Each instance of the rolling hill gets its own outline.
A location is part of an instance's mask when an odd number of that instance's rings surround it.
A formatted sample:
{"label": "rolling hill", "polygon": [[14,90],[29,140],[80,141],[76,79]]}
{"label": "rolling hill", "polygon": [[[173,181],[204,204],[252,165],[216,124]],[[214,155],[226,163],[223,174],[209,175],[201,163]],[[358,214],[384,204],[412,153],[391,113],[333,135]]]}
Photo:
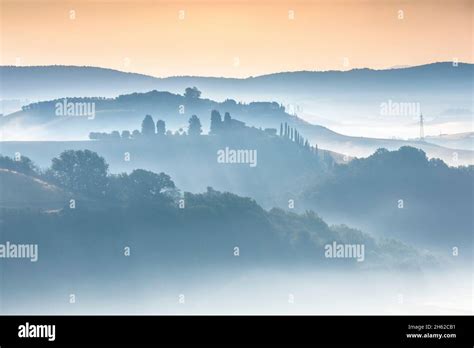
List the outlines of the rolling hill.
{"label": "rolling hill", "polygon": [[53,210],[62,208],[69,200],[69,195],[62,189],[41,179],[11,170],[0,168],[0,208],[11,207],[20,208],[40,208],[46,210]]}
{"label": "rolling hill", "polygon": [[[1,120],[2,140],[76,140],[87,139],[89,132],[117,131],[138,129],[145,114],[151,114],[155,120],[161,119],[165,120],[168,128],[174,130],[187,127],[189,117],[194,114],[199,116],[206,132],[209,128],[209,117],[212,109],[231,113],[234,118],[245,122],[250,126],[279,129],[281,123],[286,123],[295,128],[314,145],[350,156],[368,156],[381,147],[396,151],[400,146],[412,146],[424,150],[429,157],[438,157],[451,165],[473,164],[473,151],[462,149],[451,149],[425,141],[374,138],[347,136],[333,131],[326,127],[310,123],[297,116],[289,114],[286,107],[275,102],[259,102],[243,103],[230,99],[220,102],[203,98],[190,98],[183,95],[153,90],[145,93],[134,93],[111,98],[74,98],[58,99],[29,104],[20,111],[4,116]],[[66,101],[70,103],[84,103],[94,106],[95,117],[58,116],[56,110],[58,104],[62,104]]]}
{"label": "rolling hill", "polygon": [[274,100],[281,96],[297,95],[302,96],[308,95],[315,98],[335,94],[346,97],[358,98],[362,95],[372,95],[391,94],[393,98],[397,94],[405,95],[409,94],[428,95],[435,93],[456,95],[460,98],[472,92],[474,64],[460,63],[455,67],[450,61],[405,68],[383,70],[357,69],[346,71],[308,71],[284,72],[241,79],[216,77],[180,76],[160,78],[145,75],[95,67],[61,66],[38,66],[28,67],[0,66],[0,75],[2,79],[2,99],[26,99],[34,101],[66,97],[89,97],[96,96],[109,97],[136,92],[144,92],[154,89],[179,93],[189,86],[195,85],[207,96],[216,100],[224,100],[230,96],[240,100]]}

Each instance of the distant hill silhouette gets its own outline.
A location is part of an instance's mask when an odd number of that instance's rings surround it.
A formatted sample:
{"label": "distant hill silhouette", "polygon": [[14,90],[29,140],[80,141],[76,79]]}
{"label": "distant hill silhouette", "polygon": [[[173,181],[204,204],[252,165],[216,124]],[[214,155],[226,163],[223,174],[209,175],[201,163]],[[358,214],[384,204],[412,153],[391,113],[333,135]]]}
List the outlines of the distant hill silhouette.
{"label": "distant hill silhouette", "polygon": [[[415,140],[377,139],[342,135],[322,126],[311,124],[296,116],[290,115],[287,107],[275,102],[259,102],[243,103],[230,99],[220,102],[200,97],[193,97],[154,90],[146,93],[134,93],[111,98],[65,98],[29,104],[20,111],[3,117],[0,122],[3,129],[4,140],[30,138],[42,140],[86,139],[90,132],[108,132],[114,130],[133,130],[147,113],[158,119],[163,119],[173,131],[186,126],[189,118],[194,114],[201,119],[204,132],[209,130],[209,116],[213,109],[231,113],[235,119],[241,120],[251,126],[278,129],[281,123],[285,122],[297,130],[314,145],[350,156],[367,156],[382,147],[393,150],[406,145],[422,149],[431,157],[439,157],[451,165],[468,164],[474,163],[473,151],[458,149],[450,149],[437,145]],[[94,105],[94,117],[83,117],[57,115],[57,107],[68,103]]]}
{"label": "distant hill silhouette", "polygon": [[436,90],[450,90],[466,93],[466,89],[472,88],[473,64],[460,63],[453,70],[453,63],[447,62],[384,70],[358,69],[347,71],[308,71],[284,72],[241,79],[231,78],[187,76],[160,78],[145,75],[95,67],[61,66],[40,66],[28,67],[0,66],[3,83],[2,99],[13,99],[18,98],[35,100],[65,97],[88,97],[95,96],[108,97],[135,92],[144,92],[152,89],[165,90],[176,93],[191,85],[195,85],[206,95],[216,99],[242,95],[254,96],[271,95],[282,91],[288,94],[310,94],[314,96],[328,92],[367,94],[373,92],[381,93],[403,91],[407,92],[420,91],[431,93]]}
{"label": "distant hill silhouette", "polygon": [[437,136],[428,136],[424,139],[428,142],[442,146],[452,148],[464,149],[468,150],[472,150],[474,146],[474,132],[464,132],[466,133],[446,134],[441,134]]}
{"label": "distant hill silhouette", "polygon": [[372,233],[399,238],[404,241],[414,242],[427,246],[436,246],[448,250],[454,246],[472,242],[472,229],[473,225],[472,212],[474,184],[474,166],[455,168],[449,167],[441,161],[436,159],[428,160],[423,151],[409,147],[403,147],[396,151],[379,150],[367,158],[354,160],[346,165],[336,165],[330,176],[311,185],[300,197],[305,201],[304,206],[316,210],[325,216],[356,226]]}
{"label": "distant hill silhouette", "polygon": [[[18,152],[25,156],[36,159],[38,165],[44,168],[50,165],[50,159],[69,149],[79,150],[87,149],[100,153],[107,161],[114,172],[128,172],[140,168],[155,171],[165,171],[173,177],[179,186],[188,191],[200,192],[210,185],[216,189],[253,197],[266,207],[272,207],[278,202],[287,202],[301,187],[307,177],[327,172],[335,162],[350,161],[349,157],[310,145],[299,130],[283,122],[275,129],[261,129],[247,126],[228,112],[221,121],[220,127],[209,134],[193,135],[189,133],[188,127],[172,132],[168,130],[168,122],[148,116],[137,122],[125,132],[116,130],[108,133],[90,132],[91,141],[16,142],[2,142],[2,153],[6,154]],[[255,151],[254,163],[220,163],[219,154],[228,151]],[[155,123],[163,122],[166,134],[155,134]],[[151,122],[151,131],[145,131],[145,119]],[[199,118],[200,122],[209,124],[209,117]]]}
{"label": "distant hill silhouette", "polygon": [[[159,174],[140,169],[128,174],[107,174],[107,163],[94,152],[68,150],[52,160],[53,165],[44,173],[35,172],[42,180],[41,185],[53,187],[58,185],[75,199],[75,205],[72,209],[68,197],[61,208],[53,212],[47,212],[48,200],[34,209],[9,205],[3,206],[0,212],[2,227],[2,239],[8,240],[13,238],[38,243],[50,253],[44,253],[40,267],[48,268],[53,273],[73,267],[80,274],[94,274],[103,268],[120,269],[123,263],[114,248],[103,248],[104,245],[113,245],[119,240],[133,238],[135,250],[149,257],[137,260],[144,268],[168,265],[187,267],[195,267],[212,265],[231,266],[237,262],[233,255],[236,245],[243,252],[239,264],[254,267],[258,265],[306,265],[314,268],[329,267],[342,267],[357,268],[361,265],[353,258],[335,260],[325,257],[324,246],[329,243],[361,243],[365,244],[364,267],[417,270],[421,267],[436,267],[436,259],[394,240],[377,240],[362,232],[342,225],[330,226],[311,210],[299,215],[278,209],[264,210],[254,200],[225,192],[220,192],[208,187],[204,193],[194,194],[185,192],[181,195],[170,177],[163,173]],[[68,257],[60,262],[59,257],[64,246],[68,246]],[[24,188],[32,197],[37,188],[30,185]],[[8,189],[19,189],[22,183],[18,181]],[[84,245],[88,245],[87,258],[82,258]],[[28,175],[20,174],[26,180]]]}

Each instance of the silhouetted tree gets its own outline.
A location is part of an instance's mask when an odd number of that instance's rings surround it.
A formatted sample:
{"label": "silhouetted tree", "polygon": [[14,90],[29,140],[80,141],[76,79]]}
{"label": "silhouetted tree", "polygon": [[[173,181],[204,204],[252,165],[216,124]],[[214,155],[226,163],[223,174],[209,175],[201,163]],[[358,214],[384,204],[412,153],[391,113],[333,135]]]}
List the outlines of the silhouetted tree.
{"label": "silhouetted tree", "polygon": [[125,139],[129,139],[131,136],[131,135],[130,131],[126,130],[123,130],[121,134],[121,138]]}
{"label": "silhouetted tree", "polygon": [[155,124],[151,115],[146,115],[143,121],[142,120],[142,125],[141,127],[142,129],[141,134],[145,136],[150,136],[155,134]]}
{"label": "silhouetted tree", "polygon": [[191,136],[197,136],[201,134],[202,132],[202,128],[200,120],[196,115],[192,115],[188,122],[189,122],[188,130],[188,134]]}
{"label": "silhouetted tree", "polygon": [[132,137],[136,139],[137,138],[141,135],[140,131],[138,130],[134,130],[132,133]]}
{"label": "silhouetted tree", "polygon": [[26,156],[20,156],[19,160],[15,160],[7,156],[0,156],[0,168],[11,170],[22,173],[28,175],[34,175],[39,174],[39,170],[35,164]]}
{"label": "silhouetted tree", "polygon": [[120,139],[120,133],[116,130],[115,130],[111,132],[110,137],[112,139]]}
{"label": "silhouetted tree", "polygon": [[132,191],[136,194],[138,198],[152,198],[164,193],[168,190],[175,189],[175,184],[168,175],[163,173],[157,174],[150,171],[145,170],[141,169],[135,169],[129,176],[129,184]]}
{"label": "silhouetted tree", "polygon": [[227,128],[229,128],[231,124],[232,120],[231,116],[229,112],[226,112],[224,116],[224,126]]}
{"label": "silhouetted tree", "polygon": [[217,110],[212,110],[211,115],[210,133],[213,134],[218,134],[222,128],[222,118],[220,114]]}
{"label": "silhouetted tree", "polygon": [[108,165],[103,158],[96,153],[89,150],[78,151],[68,150],[61,153],[58,158],[53,158],[51,169],[48,174],[59,184],[71,190],[71,191],[93,196],[99,196],[104,194],[106,190]]}
{"label": "silhouetted tree", "polygon": [[160,202],[167,201],[177,193],[174,183],[169,176],[163,173],[157,174],[146,170],[138,169],[133,171],[130,175],[125,173],[117,175],[112,175],[108,177],[109,182],[107,190],[107,194],[110,198],[119,200],[128,203],[135,204],[137,201],[142,202]]}
{"label": "silhouetted tree", "polygon": [[185,89],[184,97],[188,99],[199,99],[201,95],[201,91],[200,91],[195,87],[189,87]]}
{"label": "silhouetted tree", "polygon": [[278,135],[283,136],[283,123],[280,123],[280,134]]}
{"label": "silhouetted tree", "polygon": [[166,131],[166,126],[165,121],[161,120],[158,120],[156,124],[156,131],[157,135],[165,135]]}

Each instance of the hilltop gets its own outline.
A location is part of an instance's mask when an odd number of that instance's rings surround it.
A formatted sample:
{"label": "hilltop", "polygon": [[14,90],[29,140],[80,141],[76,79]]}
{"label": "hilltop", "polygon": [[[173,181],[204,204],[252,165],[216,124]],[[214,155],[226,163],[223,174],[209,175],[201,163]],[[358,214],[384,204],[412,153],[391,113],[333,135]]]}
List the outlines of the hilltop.
{"label": "hilltop", "polygon": [[[438,157],[452,165],[473,164],[473,152],[469,150],[446,148],[426,141],[391,139],[382,139],[348,136],[340,134],[320,125],[312,124],[295,115],[290,114],[287,106],[274,102],[256,102],[244,103],[231,99],[220,102],[198,96],[190,96],[153,90],[145,93],[135,93],[123,95],[113,98],[64,98],[28,104],[20,111],[7,115],[0,120],[3,131],[3,140],[74,140],[87,139],[90,132],[108,132],[114,130],[122,131],[126,129],[133,130],[146,113],[165,121],[169,128],[175,130],[185,127],[189,118],[194,114],[201,118],[204,131],[209,131],[209,116],[212,110],[231,113],[233,117],[255,127],[268,128],[279,128],[281,123],[285,123],[298,130],[311,144],[350,156],[368,156],[377,149],[383,147],[393,151],[402,146],[412,146],[424,150],[429,157]],[[95,117],[57,116],[57,106],[66,103],[93,106]]]}

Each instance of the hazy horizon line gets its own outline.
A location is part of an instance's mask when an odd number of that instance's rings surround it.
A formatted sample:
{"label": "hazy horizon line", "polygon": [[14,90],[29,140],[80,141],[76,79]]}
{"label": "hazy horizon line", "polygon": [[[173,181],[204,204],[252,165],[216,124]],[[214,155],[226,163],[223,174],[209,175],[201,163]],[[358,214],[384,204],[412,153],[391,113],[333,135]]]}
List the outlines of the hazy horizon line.
{"label": "hazy horizon line", "polygon": [[[339,72],[343,73],[362,70],[379,71],[400,70],[409,69],[431,65],[440,64],[453,64],[453,61],[438,61],[416,65],[397,65],[385,68],[378,69],[376,68],[364,67],[341,70],[330,69],[326,70],[291,70],[279,71],[257,75],[250,75],[245,77],[223,76],[197,75],[178,75],[158,76],[136,72],[117,69],[103,66],[83,65],[64,65],[60,64],[40,65],[6,65],[0,64],[0,68],[43,68],[47,67],[82,68],[91,68],[116,71],[126,74],[131,74],[144,76],[158,79],[181,78],[203,78],[226,79],[242,80],[289,73],[316,73]],[[455,62],[459,65],[461,64],[468,65],[474,65],[474,63],[459,61],[461,62]]]}

